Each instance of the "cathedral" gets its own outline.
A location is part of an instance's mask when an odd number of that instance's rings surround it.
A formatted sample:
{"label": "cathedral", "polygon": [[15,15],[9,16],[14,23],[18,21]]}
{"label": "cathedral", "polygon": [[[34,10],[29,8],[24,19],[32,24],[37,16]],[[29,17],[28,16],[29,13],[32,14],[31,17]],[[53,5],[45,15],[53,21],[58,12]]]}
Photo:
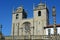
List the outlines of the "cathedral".
{"label": "cathedral", "polygon": [[47,26],[48,22],[48,13],[49,15],[48,9],[46,5],[47,4],[41,3],[39,3],[38,6],[33,9],[33,18],[29,18],[31,19],[27,18],[27,13],[24,9],[23,7],[19,7],[15,10],[17,11],[13,11],[12,18],[12,30],[11,35],[17,36],[24,35],[46,35],[46,30],[43,28]]}
{"label": "cathedral", "polygon": [[[56,9],[54,5],[52,8],[52,13],[53,19],[53,23],[51,26],[49,23],[49,11],[47,6],[46,3],[44,3],[40,2],[37,6],[33,6],[33,18],[28,18],[27,15],[28,17],[27,13],[28,14],[25,9],[21,6],[17,7],[17,8],[12,10],[12,22],[11,31],[11,35],[9,36],[4,36],[2,33],[2,25],[0,25],[0,40],[60,40],[60,35],[58,34],[57,33],[57,27],[60,27],[60,24],[56,24]],[[54,34],[49,34],[52,33],[50,31],[50,29],[48,29],[48,33],[47,31],[48,35],[46,33],[46,28],[55,28],[54,29]]]}
{"label": "cathedral", "polygon": [[32,35],[37,35],[35,36],[42,35],[46,35],[46,30],[43,28],[45,27],[49,24],[48,21],[49,21],[48,18],[49,14],[48,16],[49,12],[48,9],[46,5],[47,4],[41,3],[39,3],[37,7],[33,8],[33,18],[29,18],[31,19],[27,18],[27,13],[22,6],[18,7],[15,12],[13,9],[12,18],[12,26],[11,35],[14,36],[25,36],[25,38],[29,38],[31,34]]}
{"label": "cathedral", "polygon": [[[17,40],[28,39],[32,39],[30,40],[35,39],[41,39],[39,38],[44,39],[39,36],[46,35],[46,29],[43,28],[46,27],[49,23],[49,11],[46,5],[46,3],[42,3],[42,2],[38,4],[38,6],[34,7],[33,8],[33,18],[27,18],[27,13],[23,7],[22,6],[18,7],[17,7],[15,11],[13,9],[12,16],[12,26],[11,30],[12,28],[11,32],[11,36],[7,36],[6,35],[5,40]],[[47,38],[45,39],[47,40]]]}
{"label": "cathedral", "polygon": [[24,35],[46,35],[46,30],[43,28],[47,26],[48,22],[48,16],[49,12],[48,14],[48,9],[46,5],[47,4],[41,3],[39,3],[37,7],[36,6],[34,10],[33,8],[33,18],[29,18],[31,19],[27,18],[27,14],[23,7],[19,7],[15,10],[17,11],[13,11],[12,18],[12,30],[11,35],[17,36]]}

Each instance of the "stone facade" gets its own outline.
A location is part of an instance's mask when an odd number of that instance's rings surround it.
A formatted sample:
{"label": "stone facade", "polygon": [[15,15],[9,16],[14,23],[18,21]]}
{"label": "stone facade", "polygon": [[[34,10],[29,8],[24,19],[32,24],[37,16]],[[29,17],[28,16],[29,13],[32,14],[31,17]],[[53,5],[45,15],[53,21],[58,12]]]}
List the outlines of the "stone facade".
{"label": "stone facade", "polygon": [[[48,10],[46,6],[46,4],[42,3],[40,3],[40,5],[39,3],[37,7],[34,7],[33,12],[33,18],[29,18],[31,19],[27,18],[27,13],[24,9],[23,7],[18,7],[15,12],[13,9],[12,18],[12,25],[11,36],[7,36],[6,35],[5,40],[12,40],[16,39],[14,40],[27,39],[44,39],[41,35],[46,35],[46,30],[43,28],[45,27],[49,24],[48,21],[49,21],[48,18],[49,14],[48,16],[49,13]],[[46,39],[47,40],[47,37]]]}
{"label": "stone facade", "polygon": [[25,10],[24,11],[23,7],[19,7],[15,10],[17,11],[13,11],[12,18],[12,28],[11,32],[12,30],[11,34],[12,36],[16,36],[27,35],[46,35],[46,29],[45,31],[44,27],[47,26],[48,22],[48,11],[46,5],[42,3],[40,3],[40,5],[39,3],[37,7],[34,8],[36,9],[33,9],[33,18],[29,19],[28,17],[27,19],[27,14]]}

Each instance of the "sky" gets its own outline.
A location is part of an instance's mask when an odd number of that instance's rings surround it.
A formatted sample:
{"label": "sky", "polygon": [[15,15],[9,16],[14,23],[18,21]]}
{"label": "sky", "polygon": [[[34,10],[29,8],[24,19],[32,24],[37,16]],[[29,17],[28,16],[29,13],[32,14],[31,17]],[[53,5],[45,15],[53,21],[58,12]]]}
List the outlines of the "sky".
{"label": "sky", "polygon": [[[22,5],[25,10],[27,11],[28,17],[28,18],[32,18],[33,16],[33,3],[35,7],[36,6],[40,3],[40,0],[0,0],[0,24],[4,25],[3,26],[2,31],[3,35],[6,35],[4,36],[12,34],[11,33],[12,20],[12,13],[13,7],[15,9],[20,6]],[[45,2],[46,1],[46,4],[48,8],[49,12],[49,18],[50,24],[53,24],[52,11],[52,7],[55,6],[56,8],[56,23],[59,24],[60,24],[60,17],[59,19],[60,13],[60,0],[43,0],[42,1],[44,4]],[[60,31],[60,28],[58,28],[58,32],[60,35],[59,29]],[[53,29],[51,29],[52,31],[53,34]]]}

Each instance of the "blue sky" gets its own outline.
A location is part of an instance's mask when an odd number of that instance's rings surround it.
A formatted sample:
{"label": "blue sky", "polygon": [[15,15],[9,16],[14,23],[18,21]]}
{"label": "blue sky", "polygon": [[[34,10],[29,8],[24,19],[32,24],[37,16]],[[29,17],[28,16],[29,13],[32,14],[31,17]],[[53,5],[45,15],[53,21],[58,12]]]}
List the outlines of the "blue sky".
{"label": "blue sky", "polygon": [[[29,19],[30,18],[34,17],[32,16],[33,14],[33,3],[36,7],[40,2],[40,0],[0,0],[0,24],[4,25],[3,26],[3,30],[2,31],[4,35],[10,35],[11,31],[12,21],[12,11],[13,7],[16,9],[18,7],[22,5],[23,5],[24,8],[27,12],[28,14]],[[59,24],[60,24],[60,20],[59,22],[60,18],[59,19],[60,14],[60,0],[42,0],[42,2],[45,2],[46,1],[47,6],[49,10],[49,16],[50,24],[53,24],[52,13],[52,6],[55,6],[56,8],[56,23]]]}

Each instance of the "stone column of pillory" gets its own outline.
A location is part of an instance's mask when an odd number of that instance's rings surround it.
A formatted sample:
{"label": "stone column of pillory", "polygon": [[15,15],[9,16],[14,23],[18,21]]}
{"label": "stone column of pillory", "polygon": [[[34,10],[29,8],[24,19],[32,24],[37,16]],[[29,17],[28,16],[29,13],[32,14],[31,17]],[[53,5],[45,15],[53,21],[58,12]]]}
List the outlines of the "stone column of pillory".
{"label": "stone column of pillory", "polygon": [[54,22],[53,24],[54,30],[54,40],[57,40],[57,32],[56,21],[56,10],[54,5],[52,9],[52,14]]}

